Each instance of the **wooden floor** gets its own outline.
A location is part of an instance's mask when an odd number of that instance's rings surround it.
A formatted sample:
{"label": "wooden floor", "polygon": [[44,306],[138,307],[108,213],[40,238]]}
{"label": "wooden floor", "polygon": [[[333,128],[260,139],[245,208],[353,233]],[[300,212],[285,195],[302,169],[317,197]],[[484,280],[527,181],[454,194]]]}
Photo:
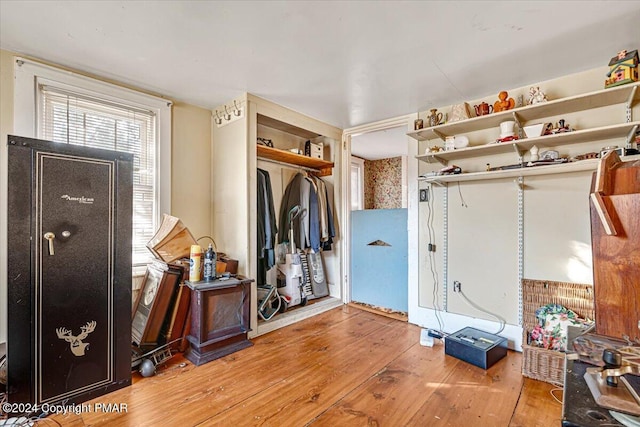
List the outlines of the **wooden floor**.
{"label": "wooden floor", "polygon": [[543,426],[560,426],[561,406],[550,394],[551,385],[523,378],[521,374],[521,353],[509,352],[505,358],[486,371],[445,355],[442,343],[430,348],[419,345],[420,327],[348,306],[344,306],[256,338],[252,347],[198,367],[177,355],[153,377],[143,378],[135,373],[133,385],[96,399],[90,403],[126,403],[127,413],[86,412],[79,414],[57,415],[52,418],[64,426],[309,426]]}

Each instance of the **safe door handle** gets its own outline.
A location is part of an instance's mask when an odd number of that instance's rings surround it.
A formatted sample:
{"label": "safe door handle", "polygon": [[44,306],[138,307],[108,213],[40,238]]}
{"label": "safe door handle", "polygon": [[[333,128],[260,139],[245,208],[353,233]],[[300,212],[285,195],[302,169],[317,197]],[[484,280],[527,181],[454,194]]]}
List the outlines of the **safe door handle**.
{"label": "safe door handle", "polygon": [[54,246],[53,241],[55,238],[55,234],[52,232],[46,232],[43,237],[44,237],[44,239],[48,240],[49,244],[49,255],[52,256],[54,255]]}

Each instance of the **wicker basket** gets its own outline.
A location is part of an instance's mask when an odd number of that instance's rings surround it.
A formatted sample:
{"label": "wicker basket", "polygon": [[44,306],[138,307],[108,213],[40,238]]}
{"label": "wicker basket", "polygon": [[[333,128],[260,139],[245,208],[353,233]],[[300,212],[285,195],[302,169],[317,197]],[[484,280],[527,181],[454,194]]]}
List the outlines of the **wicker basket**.
{"label": "wicker basket", "polygon": [[593,285],[550,281],[522,279],[523,307],[523,357],[522,372],[523,376],[557,385],[564,385],[565,353],[527,345],[527,333],[533,329],[537,323],[535,312],[539,307],[552,303],[560,304],[565,307],[572,310],[582,318],[593,320],[595,316],[593,290]]}

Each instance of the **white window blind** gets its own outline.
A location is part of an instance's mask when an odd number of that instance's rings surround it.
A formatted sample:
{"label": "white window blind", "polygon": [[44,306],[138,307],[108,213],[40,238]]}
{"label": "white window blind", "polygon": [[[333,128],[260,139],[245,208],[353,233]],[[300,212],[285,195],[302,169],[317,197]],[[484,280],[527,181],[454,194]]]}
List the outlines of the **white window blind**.
{"label": "white window blind", "polygon": [[132,226],[133,244],[132,262],[134,266],[145,264],[151,260],[152,256],[146,245],[153,235],[157,227],[156,220],[158,207],[155,199],[156,189],[155,153],[158,144],[156,136],[156,116],[154,112],[136,107],[69,91],[46,85],[39,85],[40,113],[38,119],[38,133],[42,138],[57,142],[132,153],[134,157],[133,188],[133,222]]}

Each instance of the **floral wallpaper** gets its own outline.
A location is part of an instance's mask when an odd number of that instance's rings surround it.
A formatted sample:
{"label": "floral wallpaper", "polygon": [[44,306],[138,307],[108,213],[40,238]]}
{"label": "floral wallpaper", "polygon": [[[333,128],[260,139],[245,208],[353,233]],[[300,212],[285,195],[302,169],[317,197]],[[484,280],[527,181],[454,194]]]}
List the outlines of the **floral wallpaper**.
{"label": "floral wallpaper", "polygon": [[371,161],[365,159],[364,174],[364,205],[365,209],[396,209],[402,207],[402,157],[391,158]]}

